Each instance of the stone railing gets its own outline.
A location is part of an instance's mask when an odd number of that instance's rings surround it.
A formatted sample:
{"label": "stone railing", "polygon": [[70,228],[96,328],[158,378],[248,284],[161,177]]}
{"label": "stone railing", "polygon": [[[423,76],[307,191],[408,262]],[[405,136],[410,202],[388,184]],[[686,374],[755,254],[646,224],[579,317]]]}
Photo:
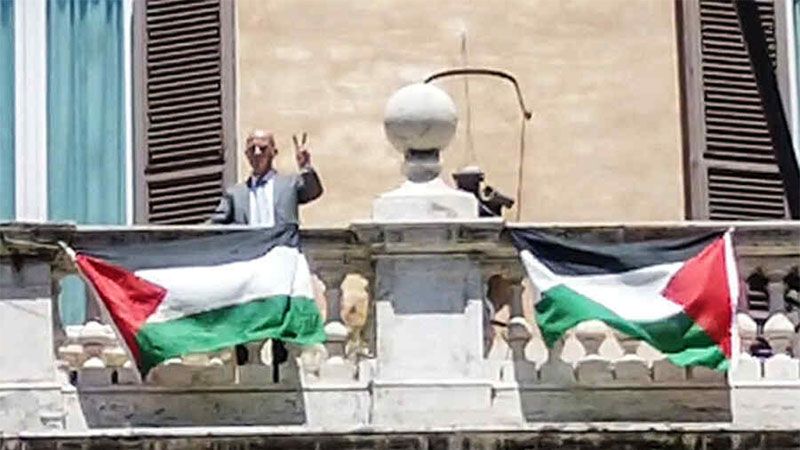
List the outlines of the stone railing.
{"label": "stone railing", "polygon": [[800,232],[796,227],[772,228],[754,228],[736,233],[736,250],[740,275],[743,281],[743,293],[736,318],[739,341],[738,349],[730,375],[733,403],[744,407],[734,409],[734,419],[742,423],[758,423],[761,417],[769,416],[773,426],[787,425],[800,426],[800,412],[797,407],[800,403],[800,280],[798,270],[800,266]]}
{"label": "stone railing", "polygon": [[[614,391],[621,404],[634,400],[646,388],[651,402],[657,400],[658,392],[666,395],[673,413],[681,407],[683,420],[706,420],[710,414],[724,420],[731,410],[727,393],[729,384],[746,401],[756,401],[762,408],[731,408],[744,421],[752,421],[767,408],[777,412],[789,405],[800,405],[800,303],[798,299],[798,266],[800,262],[800,227],[796,224],[775,223],[771,224],[739,224],[734,235],[735,250],[742,282],[739,309],[736,319],[736,350],[728,375],[701,367],[683,368],[673,365],[659,352],[646,343],[635,340],[597,321],[584,322],[573,329],[551,349],[547,348],[536,325],[523,311],[526,302],[535,303],[536,291],[526,284],[520,270],[506,270],[514,287],[510,301],[508,327],[489,353],[489,359],[500,362],[500,380],[517,381],[522,394],[539,397],[530,404],[542,403],[545,399],[542,390],[594,390],[593,394],[584,394],[578,399],[582,402],[606,390]],[[622,242],[643,237],[661,237],[679,234],[690,228],[723,228],[716,224],[693,224],[688,227],[639,226],[635,227],[568,227],[561,230],[564,234],[583,234],[605,242]],[[608,411],[564,402],[562,395],[560,402],[570,404],[565,410],[529,411],[526,416],[540,419],[557,417],[574,420],[606,420]],[[776,423],[798,424],[798,417],[777,414]],[[513,266],[517,261],[508,260],[495,266]],[[588,402],[608,408],[609,401]],[[770,389],[771,395],[757,399],[766,388]],[[639,412],[634,409],[629,420],[635,420]],[[613,411],[614,419],[621,419],[620,411]],[[699,396],[692,396],[691,392],[704,392]],[[794,406],[787,409],[800,414]]]}
{"label": "stone railing", "polygon": [[[0,376],[0,387],[19,394],[17,421],[5,423],[6,429],[25,429],[27,417],[37,417],[47,426],[77,429],[139,425],[303,424],[327,427],[404,424],[509,423],[545,421],[661,421],[760,421],[748,404],[762,404],[779,416],[774,423],[796,424],[800,402],[800,377],[797,294],[797,267],[800,262],[800,224],[781,222],[737,225],[735,240],[744,293],[737,318],[739,340],[729,376],[701,368],[685,369],[673,365],[654,349],[596,322],[581,323],[550,349],[545,346],[531,313],[536,294],[503,230],[516,226],[490,220],[473,222],[409,223],[358,223],[343,229],[302,229],[303,246],[316,277],[319,304],[325,312],[327,341],[324,346],[290,349],[289,362],[274,367],[269,341],[247,344],[247,361],[238,365],[233,350],[175,358],[155,368],[147,380],[140,380],[110,326],[93,320],[79,326],[55,327],[57,280],[71,270],[55,243],[60,240],[73,244],[174,239],[194,235],[229,232],[230,228],[198,227],[75,227],[44,224],[0,226],[2,273],[1,317],[17,327],[12,340],[0,339],[0,362],[27,361]],[[648,237],[678,236],[697,229],[722,229],[726,224],[593,225],[534,225],[567,235],[580,235],[604,242],[622,242]],[[499,311],[494,339],[482,323],[483,299],[487,293]],[[17,392],[20,382],[35,382],[49,393],[33,402]]]}
{"label": "stone railing", "polygon": [[[299,375],[295,361],[300,361],[304,378],[310,385],[323,380],[353,381],[359,378],[359,362],[369,356],[373,322],[368,320],[369,292],[372,278],[369,263],[363,248],[355,244],[353,235],[345,230],[325,229],[306,229],[302,231],[304,247],[315,279],[317,298],[325,317],[325,331],[328,338],[324,346],[303,348],[288,346],[290,353],[289,364],[273,365],[271,340],[244,345],[246,362],[240,363],[231,349],[208,354],[193,354],[168,360],[151,371],[147,380],[141,380],[110,325],[91,319],[83,325],[65,327],[65,337],[58,342],[57,355],[68,380],[79,388],[121,385],[144,385],[170,387],[248,386],[253,387],[274,385],[299,386]],[[124,232],[115,228],[87,228],[80,229],[73,239],[72,243],[93,242],[158,241],[203,232],[198,229],[172,229],[160,227],[142,227]],[[59,264],[57,276],[69,272],[69,264]]]}

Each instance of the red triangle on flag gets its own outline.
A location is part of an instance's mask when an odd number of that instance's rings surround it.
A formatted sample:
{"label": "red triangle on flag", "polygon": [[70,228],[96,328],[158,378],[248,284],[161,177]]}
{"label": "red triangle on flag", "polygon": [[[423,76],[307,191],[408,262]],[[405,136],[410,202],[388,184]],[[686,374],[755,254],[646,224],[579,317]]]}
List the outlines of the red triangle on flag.
{"label": "red triangle on flag", "polygon": [[731,357],[731,335],[732,319],[731,290],[728,282],[727,275],[725,252],[725,238],[719,238],[710,244],[698,254],[686,262],[670,281],[662,293],[665,297],[682,306],[687,315],[705,331],[711,339],[719,345],[726,357]]}
{"label": "red triangle on flag", "polygon": [[139,277],[125,269],[102,260],[81,254],[77,254],[76,262],[81,272],[97,293],[115,324],[136,361],[140,361],[140,353],[136,337],[137,333],[149,316],[153,313],[164,298],[167,291],[162,287],[149,282]]}

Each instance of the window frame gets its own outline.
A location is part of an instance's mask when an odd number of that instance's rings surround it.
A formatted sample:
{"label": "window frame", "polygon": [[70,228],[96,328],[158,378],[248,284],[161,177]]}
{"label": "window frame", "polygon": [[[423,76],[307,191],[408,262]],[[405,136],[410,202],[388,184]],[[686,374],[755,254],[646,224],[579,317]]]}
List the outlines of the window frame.
{"label": "window frame", "polygon": [[[132,158],[133,224],[148,223],[149,200],[148,195],[148,180],[146,173],[148,159],[147,128],[147,59],[146,0],[133,1],[132,22],[132,60],[131,67],[133,91],[132,100]],[[220,0],[220,34],[223,50],[221,54],[221,100],[223,105],[222,112],[224,158],[225,162],[222,171],[223,189],[237,180],[237,137],[238,133],[237,60],[236,17],[235,0]],[[200,168],[186,170],[182,174],[204,174],[207,170]],[[170,174],[166,174],[165,179],[169,179]]]}
{"label": "window frame", "polygon": [[[681,123],[683,131],[683,162],[685,218],[691,220],[710,220],[707,164],[703,156],[703,151],[706,147],[707,132],[704,111],[702,60],[701,47],[700,0],[675,0],[676,33],[678,42],[679,70],[679,81],[681,97]],[[792,81],[792,75],[796,69],[792,64],[796,60],[795,49],[791,43],[794,36],[792,24],[793,14],[787,14],[788,6],[794,0],[774,0],[777,76],[781,97],[792,137],[794,150],[798,153],[798,119],[797,96],[798,87],[796,77]],[[724,169],[747,170],[747,163],[728,161],[714,161],[714,167]]]}

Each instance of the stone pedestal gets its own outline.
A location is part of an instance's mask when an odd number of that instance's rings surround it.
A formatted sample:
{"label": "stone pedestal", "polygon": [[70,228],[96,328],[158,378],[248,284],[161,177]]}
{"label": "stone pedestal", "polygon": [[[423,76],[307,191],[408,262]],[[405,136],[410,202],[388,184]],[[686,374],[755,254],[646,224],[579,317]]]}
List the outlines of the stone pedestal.
{"label": "stone pedestal", "polygon": [[[376,282],[375,289],[377,336],[375,373],[372,382],[372,424],[380,426],[424,425],[445,426],[460,423],[484,423],[492,411],[492,382],[483,355],[483,285],[478,259],[464,247],[458,246],[459,222],[477,221],[477,205],[474,196],[451,188],[438,178],[425,183],[406,182],[401,188],[378,197],[373,205],[373,222],[356,226],[362,236],[372,243]],[[497,221],[497,235],[501,229]]]}
{"label": "stone pedestal", "polygon": [[472,417],[477,424],[486,418],[491,406],[491,383],[483,360],[481,280],[478,264],[465,254],[454,253],[422,256],[395,254],[375,254],[377,347],[376,371],[373,380],[373,424],[378,425],[394,425],[409,424],[444,425],[469,422]]}
{"label": "stone pedestal", "polygon": [[448,186],[439,177],[426,182],[417,182],[407,181],[400,187],[379,196],[373,203],[372,219],[378,221],[409,221],[472,218],[477,217],[478,206],[476,198],[472,194],[454,189]]}
{"label": "stone pedestal", "polygon": [[0,430],[34,430],[48,428],[63,428],[64,414],[60,383],[57,378],[53,344],[50,265],[31,258],[18,257],[18,259],[0,258],[0,329],[2,333],[0,340]]}

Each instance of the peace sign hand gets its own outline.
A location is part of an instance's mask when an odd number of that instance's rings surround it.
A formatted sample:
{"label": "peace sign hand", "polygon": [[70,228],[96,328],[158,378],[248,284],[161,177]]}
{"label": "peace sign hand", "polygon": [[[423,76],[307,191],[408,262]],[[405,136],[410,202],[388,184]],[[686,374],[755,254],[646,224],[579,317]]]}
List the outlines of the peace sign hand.
{"label": "peace sign hand", "polygon": [[303,131],[302,135],[301,140],[298,140],[297,136],[293,134],[292,137],[295,149],[295,158],[299,169],[302,169],[306,167],[310,164],[310,154],[306,145],[307,143],[307,133]]}

